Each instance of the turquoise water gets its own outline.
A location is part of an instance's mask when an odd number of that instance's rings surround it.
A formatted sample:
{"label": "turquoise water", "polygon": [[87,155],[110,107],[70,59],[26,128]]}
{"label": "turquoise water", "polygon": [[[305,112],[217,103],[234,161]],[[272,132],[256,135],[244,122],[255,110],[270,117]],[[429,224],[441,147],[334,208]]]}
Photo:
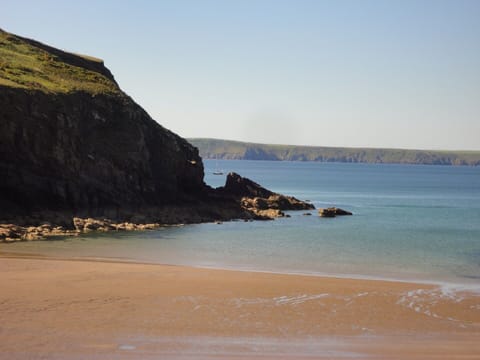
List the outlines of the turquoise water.
{"label": "turquoise water", "polygon": [[[364,277],[447,282],[480,286],[480,168],[466,167],[424,166],[296,162],[244,161],[218,161],[218,167],[226,172],[235,171],[260,183],[271,190],[310,200],[316,207],[337,206],[352,211],[355,216],[330,219],[319,218],[314,210],[311,216],[302,216],[303,212],[290,212],[291,217],[264,222],[231,222],[220,224],[205,224],[166,228],[148,232],[114,233],[62,240],[9,244],[0,245],[0,251],[21,252],[55,256],[101,258],[225,268],[293,273],[306,273],[354,277]],[[206,160],[206,183],[215,186],[222,185],[226,177],[212,175],[217,162]]]}

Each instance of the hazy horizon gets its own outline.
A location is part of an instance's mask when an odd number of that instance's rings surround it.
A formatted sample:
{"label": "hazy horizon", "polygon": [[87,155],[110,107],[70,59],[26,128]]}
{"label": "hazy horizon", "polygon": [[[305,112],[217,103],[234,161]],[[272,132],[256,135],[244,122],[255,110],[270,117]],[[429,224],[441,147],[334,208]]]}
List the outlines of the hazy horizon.
{"label": "hazy horizon", "polygon": [[213,1],[139,1],[134,4],[124,1],[113,1],[70,3],[50,0],[41,2],[19,0],[2,4],[0,28],[68,51],[102,58],[124,91],[131,96],[162,125],[186,138],[215,138],[257,143],[313,146],[476,151],[480,149],[480,1],[277,1],[269,0],[233,2]]}
{"label": "hazy horizon", "polygon": [[317,145],[300,144],[282,143],[274,143],[258,142],[254,142],[246,140],[241,140],[221,138],[205,137],[186,137],[187,140],[203,140],[201,139],[209,140],[230,141],[234,142],[255,144],[262,145],[285,146],[311,147],[318,147],[341,148],[364,149],[374,149],[397,150],[405,150],[434,151],[443,152],[441,151],[452,152],[473,152],[478,153],[480,150],[458,149],[441,149],[419,148],[398,148],[376,147],[348,146],[339,146]]}

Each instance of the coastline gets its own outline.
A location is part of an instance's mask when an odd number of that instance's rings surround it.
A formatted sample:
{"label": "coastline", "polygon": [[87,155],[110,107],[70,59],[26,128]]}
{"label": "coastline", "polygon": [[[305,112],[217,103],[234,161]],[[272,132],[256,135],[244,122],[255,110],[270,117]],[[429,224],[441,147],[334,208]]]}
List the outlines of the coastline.
{"label": "coastline", "polygon": [[364,358],[453,358],[460,355],[471,359],[480,353],[480,345],[475,342],[480,334],[479,294],[460,292],[453,296],[430,284],[325,277],[211,269],[166,265],[24,257],[6,257],[0,254],[1,322],[0,358],[10,359],[35,357],[62,358],[98,357],[107,358],[153,358],[164,355],[174,359],[197,358],[195,348],[201,345],[201,353],[204,358],[243,358],[342,358],[354,356]]}
{"label": "coastline", "polygon": [[[252,181],[231,171],[227,176],[224,186],[214,189],[204,184],[203,200],[190,204],[162,206],[145,208],[120,216],[119,210],[97,209],[97,213],[108,212],[116,213],[116,216],[86,216],[80,217],[74,213],[46,211],[26,216],[16,216],[0,219],[0,243],[5,242],[9,243],[20,241],[43,240],[56,237],[75,236],[92,232],[103,232],[136,231],[152,230],[162,227],[211,222],[218,223],[239,220],[247,221],[258,220],[271,220],[281,217],[290,217],[282,210],[315,210],[314,205],[308,202],[273,192]],[[344,215],[345,211],[335,207],[335,211],[343,211],[335,215]]]}
{"label": "coastline", "polygon": [[[380,276],[382,275],[326,272],[308,271],[296,271],[273,269],[268,269],[251,267],[223,266],[214,266],[206,265],[169,262],[161,262],[122,257],[87,256],[53,255],[39,253],[12,251],[2,251],[0,248],[0,258],[62,261],[86,262],[101,263],[126,264],[142,265],[183,267],[192,269],[222,271],[246,273],[255,274],[255,273],[264,274],[294,276],[344,280],[373,281],[392,283],[402,283],[436,287],[446,293],[468,292],[480,296],[480,284],[469,282],[461,282],[457,279],[435,279],[424,277]],[[43,239],[42,241],[51,241],[51,239]],[[173,226],[183,226],[181,225],[170,225]]]}

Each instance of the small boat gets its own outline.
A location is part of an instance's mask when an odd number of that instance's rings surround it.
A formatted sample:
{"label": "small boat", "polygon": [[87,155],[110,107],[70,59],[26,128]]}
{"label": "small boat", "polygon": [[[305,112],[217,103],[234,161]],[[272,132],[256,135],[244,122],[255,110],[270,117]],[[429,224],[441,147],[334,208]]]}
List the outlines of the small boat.
{"label": "small boat", "polygon": [[218,159],[216,159],[216,167],[213,173],[213,175],[224,175],[224,174],[223,170],[218,170]]}

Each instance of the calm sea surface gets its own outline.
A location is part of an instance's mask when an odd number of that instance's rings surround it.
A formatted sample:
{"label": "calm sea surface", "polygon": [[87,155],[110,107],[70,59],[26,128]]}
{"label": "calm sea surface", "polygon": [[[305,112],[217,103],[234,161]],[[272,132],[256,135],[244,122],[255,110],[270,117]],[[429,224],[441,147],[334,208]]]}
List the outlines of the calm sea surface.
{"label": "calm sea surface", "polygon": [[258,182],[271,190],[311,201],[317,207],[338,206],[354,212],[354,216],[329,219],[319,218],[314,210],[311,216],[303,216],[304,211],[290,213],[292,217],[263,222],[231,222],[220,224],[204,224],[160,229],[148,232],[112,233],[51,241],[0,244],[0,251],[17,252],[66,257],[111,258],[125,260],[236,269],[358,277],[366,277],[445,282],[480,287],[480,167],[415,166],[298,162],[242,161],[207,161],[205,163],[207,183],[215,187],[224,184],[225,177],[211,174],[217,167],[225,172],[235,171]]}

